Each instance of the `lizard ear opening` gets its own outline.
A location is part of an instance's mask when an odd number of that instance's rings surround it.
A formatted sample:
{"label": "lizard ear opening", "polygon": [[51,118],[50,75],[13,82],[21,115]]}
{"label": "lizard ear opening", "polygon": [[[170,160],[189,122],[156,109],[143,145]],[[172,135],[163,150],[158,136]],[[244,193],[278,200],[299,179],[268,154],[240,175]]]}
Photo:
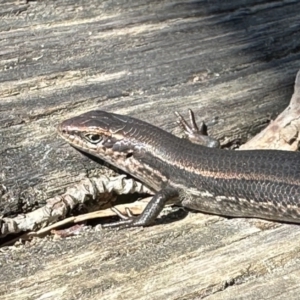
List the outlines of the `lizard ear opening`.
{"label": "lizard ear opening", "polygon": [[97,134],[85,134],[84,136],[87,141],[93,144],[95,144],[99,143],[102,139],[101,135]]}

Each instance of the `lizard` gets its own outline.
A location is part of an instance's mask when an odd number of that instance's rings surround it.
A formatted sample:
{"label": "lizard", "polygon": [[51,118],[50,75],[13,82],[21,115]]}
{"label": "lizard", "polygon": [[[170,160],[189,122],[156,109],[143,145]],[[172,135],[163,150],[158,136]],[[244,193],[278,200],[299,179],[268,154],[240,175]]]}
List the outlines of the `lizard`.
{"label": "lizard", "polygon": [[63,121],[58,127],[59,134],[71,145],[79,150],[101,159],[133,176],[154,191],[154,196],[140,215],[134,216],[128,208],[126,215],[121,213],[115,208],[111,208],[119,215],[120,221],[104,224],[103,227],[124,227],[147,226],[152,224],[167,202],[172,201],[180,203],[183,207],[207,213],[231,217],[251,217],[284,222],[300,223],[300,154],[295,152],[275,150],[246,150],[240,151],[220,149],[218,141],[205,135],[203,131],[203,124],[198,128],[193,112],[189,110],[191,125],[177,112],[178,122],[185,132],[188,139],[180,138],[153,125],[129,116],[116,114],[100,110],[94,110]]}

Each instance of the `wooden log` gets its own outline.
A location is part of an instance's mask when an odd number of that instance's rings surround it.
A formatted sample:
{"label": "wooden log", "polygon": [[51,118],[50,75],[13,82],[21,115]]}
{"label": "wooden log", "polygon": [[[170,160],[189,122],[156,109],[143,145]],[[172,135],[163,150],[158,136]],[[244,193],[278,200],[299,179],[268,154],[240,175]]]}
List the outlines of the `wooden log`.
{"label": "wooden log", "polygon": [[[89,1],[85,3],[72,0],[64,1],[6,1],[0,4],[0,57],[0,154],[0,174],[1,186],[0,211],[2,216],[11,217],[42,207],[48,199],[64,193],[66,189],[87,178],[114,174],[109,169],[102,167],[79,154],[57,136],[55,126],[64,119],[96,108],[134,116],[176,133],[174,110],[184,114],[189,107],[208,124],[210,134],[220,139],[224,147],[243,143],[258,132],[288,106],[293,90],[294,80],[300,65],[300,48],[299,1],[197,1]],[[275,223],[251,219],[230,219],[199,214],[186,214],[181,211],[150,228],[116,231],[87,228],[78,236],[62,239],[49,236],[42,239],[35,238],[29,243],[3,248],[0,254],[0,299],[79,299],[159,299],[163,296],[169,299],[185,298],[238,299],[245,295],[247,299],[262,299],[268,297],[298,299],[299,226]]]}

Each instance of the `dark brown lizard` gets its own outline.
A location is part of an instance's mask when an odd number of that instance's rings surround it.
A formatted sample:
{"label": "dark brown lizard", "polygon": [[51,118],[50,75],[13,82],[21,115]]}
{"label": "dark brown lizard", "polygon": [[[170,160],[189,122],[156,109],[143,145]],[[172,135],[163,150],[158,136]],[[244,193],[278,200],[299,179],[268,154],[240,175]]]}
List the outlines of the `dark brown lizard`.
{"label": "dark brown lizard", "polygon": [[[254,217],[279,221],[300,223],[300,154],[295,152],[271,150],[252,150],[244,151],[222,150],[218,148],[210,148],[177,137],[157,127],[132,117],[97,110],[88,112],[76,117],[66,120],[59,125],[58,130],[61,136],[77,149],[102,159],[135,177],[156,192],[154,196],[140,216],[133,216],[128,209],[127,215],[119,214],[122,219],[114,223],[107,224],[103,227],[126,226],[146,226],[152,223],[169,200],[176,199],[185,207],[209,213],[227,216],[240,217]],[[202,135],[195,122],[191,111],[191,128],[179,114],[179,122],[191,140],[203,141],[211,146],[217,146],[216,142]]]}

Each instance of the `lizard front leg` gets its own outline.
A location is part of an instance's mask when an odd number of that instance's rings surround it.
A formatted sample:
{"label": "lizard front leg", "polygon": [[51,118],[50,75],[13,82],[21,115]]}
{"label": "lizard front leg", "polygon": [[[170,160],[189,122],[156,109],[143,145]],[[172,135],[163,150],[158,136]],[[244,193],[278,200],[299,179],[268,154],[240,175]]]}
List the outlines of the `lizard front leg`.
{"label": "lizard front leg", "polygon": [[122,220],[102,225],[103,228],[122,227],[122,228],[127,227],[131,227],[146,226],[151,225],[162,210],[167,202],[173,198],[178,197],[179,194],[177,189],[170,187],[166,187],[157,192],[149,202],[144,210],[141,214],[137,216],[133,216],[130,210],[131,209],[127,209],[127,216],[115,208],[111,208]]}

